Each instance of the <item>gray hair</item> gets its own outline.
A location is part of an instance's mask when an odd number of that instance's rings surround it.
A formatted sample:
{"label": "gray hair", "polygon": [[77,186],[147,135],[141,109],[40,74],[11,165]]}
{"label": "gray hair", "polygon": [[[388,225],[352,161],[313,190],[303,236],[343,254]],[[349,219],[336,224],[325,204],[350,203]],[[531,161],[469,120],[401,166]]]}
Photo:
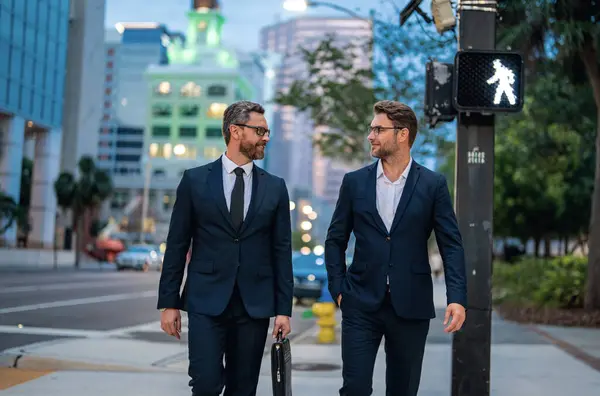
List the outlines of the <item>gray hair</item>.
{"label": "gray hair", "polygon": [[230,126],[237,123],[244,124],[249,120],[251,111],[253,112],[264,114],[265,110],[260,104],[248,101],[238,101],[227,107],[224,113],[222,131],[223,136],[226,144],[229,143],[231,134],[230,131]]}

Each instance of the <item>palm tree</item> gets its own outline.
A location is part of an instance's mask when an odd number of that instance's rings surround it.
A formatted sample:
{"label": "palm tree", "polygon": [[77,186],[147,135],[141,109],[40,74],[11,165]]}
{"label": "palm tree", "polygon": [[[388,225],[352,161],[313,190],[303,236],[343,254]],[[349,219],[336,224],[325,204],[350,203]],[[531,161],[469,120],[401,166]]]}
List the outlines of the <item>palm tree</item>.
{"label": "palm tree", "polygon": [[54,186],[58,204],[64,212],[71,209],[73,216],[73,224],[72,226],[76,233],[77,239],[75,258],[75,264],[78,268],[80,261],[80,255],[81,251],[90,237],[92,219],[96,217],[98,210],[103,202],[112,194],[113,188],[112,180],[108,173],[103,170],[97,168],[92,157],[88,156],[82,156],[78,163],[79,177],[78,181],[70,172],[62,172],[54,183]]}
{"label": "palm tree", "polygon": [[18,205],[14,199],[8,195],[0,191],[0,234],[4,234],[13,224],[18,217]]}
{"label": "palm tree", "polygon": [[600,7],[588,0],[506,0],[498,2],[501,18],[498,34],[500,48],[508,46],[522,51],[526,55],[528,74],[528,80],[536,78],[535,65],[540,61],[551,59],[561,66],[566,77],[577,84],[587,84],[591,87],[596,107],[597,118],[596,123],[596,154],[595,176],[590,225],[588,260],[588,279],[586,288],[585,305],[586,309],[600,309],[600,66]]}

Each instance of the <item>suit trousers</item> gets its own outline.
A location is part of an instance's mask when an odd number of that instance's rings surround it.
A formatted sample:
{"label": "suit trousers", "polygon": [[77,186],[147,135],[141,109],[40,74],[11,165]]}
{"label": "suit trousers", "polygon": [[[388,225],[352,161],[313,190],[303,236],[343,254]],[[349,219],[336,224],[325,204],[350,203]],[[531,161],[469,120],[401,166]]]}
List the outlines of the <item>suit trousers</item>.
{"label": "suit trousers", "polygon": [[[193,396],[219,396],[225,387],[224,396],[255,396],[259,377],[261,364],[269,325],[269,318],[251,318],[246,311],[236,283],[231,299],[223,314],[216,316],[210,316],[192,312],[188,312],[189,324],[189,368],[188,373],[191,379],[189,383]],[[225,356],[225,365],[222,363]]]}
{"label": "suit trousers", "polygon": [[376,312],[366,312],[354,307],[351,299],[346,300],[342,297],[341,307],[342,315],[342,337],[343,385],[339,392],[341,396],[368,396],[372,394],[373,374],[376,357],[383,336],[385,338],[386,370],[386,396],[417,396],[419,386],[426,339],[429,331],[430,320],[411,320],[398,317],[395,312],[388,292],[381,307]]}

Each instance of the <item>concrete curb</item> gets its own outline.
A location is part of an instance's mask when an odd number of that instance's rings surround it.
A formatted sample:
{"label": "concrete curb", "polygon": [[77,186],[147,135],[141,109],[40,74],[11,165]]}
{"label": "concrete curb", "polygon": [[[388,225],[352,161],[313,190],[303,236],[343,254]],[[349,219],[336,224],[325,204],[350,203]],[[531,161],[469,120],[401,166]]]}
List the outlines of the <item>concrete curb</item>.
{"label": "concrete curb", "polygon": [[583,350],[565,341],[553,336],[547,332],[543,330],[537,326],[533,325],[528,325],[527,327],[534,332],[538,334],[546,339],[551,343],[563,351],[575,358],[584,363],[595,370],[600,372],[600,359],[590,355]]}

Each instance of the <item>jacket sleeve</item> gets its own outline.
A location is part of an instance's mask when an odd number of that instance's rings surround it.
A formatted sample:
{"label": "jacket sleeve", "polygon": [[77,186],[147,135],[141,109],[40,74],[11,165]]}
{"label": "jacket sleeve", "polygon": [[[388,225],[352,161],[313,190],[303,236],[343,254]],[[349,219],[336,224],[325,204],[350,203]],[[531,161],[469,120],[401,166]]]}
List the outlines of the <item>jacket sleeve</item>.
{"label": "jacket sleeve", "polygon": [[166,248],[159,285],[158,302],[157,309],[172,308],[183,309],[183,304],[180,295],[180,289],[184,274],[187,253],[189,249],[193,233],[193,208],[191,198],[191,183],[188,169],[183,174],[183,175],[176,192],[176,198],[171,216],[169,229],[166,244]]}
{"label": "jacket sleeve", "polygon": [[337,297],[342,293],[342,287],[346,274],[346,251],[349,239],[353,229],[352,203],[351,188],[347,173],[343,179],[340,190],[339,195],[328,231],[325,244],[325,262],[328,275],[328,285],[331,296],[337,301]]}
{"label": "jacket sleeve", "polygon": [[293,280],[292,257],[291,234],[291,225],[289,196],[285,181],[281,179],[279,191],[279,200],[276,211],[273,227],[273,255],[275,266],[275,314],[278,315],[292,316],[293,295]]}
{"label": "jacket sleeve", "polygon": [[465,258],[462,240],[454,210],[451,201],[447,183],[444,176],[440,174],[437,187],[434,208],[434,230],[439,251],[443,261],[444,273],[447,290],[447,304],[457,303],[466,308],[467,298]]}

